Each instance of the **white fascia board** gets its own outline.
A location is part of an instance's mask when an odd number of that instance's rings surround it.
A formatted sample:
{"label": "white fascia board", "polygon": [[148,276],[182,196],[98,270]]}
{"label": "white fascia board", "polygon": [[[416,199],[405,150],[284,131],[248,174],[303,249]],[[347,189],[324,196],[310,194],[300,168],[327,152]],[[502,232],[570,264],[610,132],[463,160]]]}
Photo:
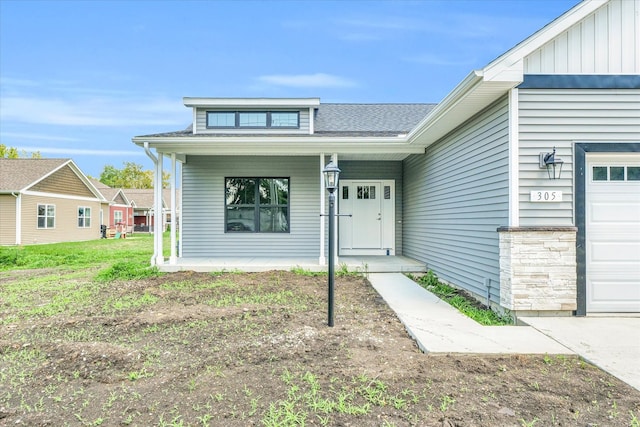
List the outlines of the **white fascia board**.
{"label": "white fascia board", "polygon": [[405,140],[396,142],[382,141],[368,141],[346,142],[342,140],[327,139],[320,141],[313,141],[305,140],[298,142],[288,140],[284,142],[276,139],[264,141],[258,140],[240,140],[224,141],[216,140],[202,141],[200,137],[197,141],[192,140],[172,141],[149,141],[150,146],[155,147],[157,151],[166,155],[173,152],[184,155],[316,155],[322,152],[332,152],[358,154],[362,153],[373,154],[401,153],[414,154],[423,153],[424,149],[418,146],[409,145]]}
{"label": "white fascia board", "polygon": [[69,159],[64,162],[39,178],[33,182],[29,184],[20,190],[18,191],[22,193],[27,192],[29,188],[30,188],[41,182],[48,177],[72,162],[72,161],[73,160]]}
{"label": "white fascia board", "polygon": [[408,139],[410,144],[420,140],[421,146],[426,146],[438,139],[478,111],[478,108],[465,108],[463,103],[475,97],[477,101],[484,100],[487,105],[521,83],[524,77],[524,58],[591,14],[610,0],[587,0],[579,4],[525,40],[490,63],[482,69],[473,71],[454,88],[409,134]]}
{"label": "white fascia board", "polygon": [[86,176],[75,163],[73,160],[70,160],[69,165],[78,177],[101,202],[108,202],[107,200],[97,188]]}
{"label": "white fascia board", "polygon": [[320,98],[209,98],[183,97],[183,104],[188,107],[215,107],[219,108],[256,107],[265,108],[269,107],[286,108],[303,108],[318,107],[320,104]]}
{"label": "white fascia board", "polygon": [[[559,35],[591,14],[610,1],[608,0],[585,0],[580,3],[517,45],[493,61],[483,68],[484,79],[488,81],[502,81],[509,80],[513,81],[517,75],[518,71],[523,72],[523,62],[524,58],[555,38]],[[517,80],[522,81],[522,75]]]}
{"label": "white fascia board", "polygon": [[413,142],[421,135],[426,132],[440,120],[447,115],[450,110],[464,100],[467,95],[478,85],[482,82],[483,77],[481,71],[475,69],[464,79],[440,102],[436,106],[407,136],[409,143]]}
{"label": "white fascia board", "polygon": [[50,193],[34,191],[25,191],[20,194],[31,196],[36,196],[46,198],[51,198],[73,200],[90,202],[109,203],[106,199],[102,198],[93,198],[82,196],[68,195],[66,194]]}

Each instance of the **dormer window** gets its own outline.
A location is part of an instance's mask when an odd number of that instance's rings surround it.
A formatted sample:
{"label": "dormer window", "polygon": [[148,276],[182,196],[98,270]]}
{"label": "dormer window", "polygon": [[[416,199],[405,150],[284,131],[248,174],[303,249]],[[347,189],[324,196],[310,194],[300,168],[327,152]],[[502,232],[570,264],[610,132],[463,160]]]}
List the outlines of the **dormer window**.
{"label": "dormer window", "polygon": [[207,111],[207,128],[214,129],[299,129],[299,112],[283,111]]}

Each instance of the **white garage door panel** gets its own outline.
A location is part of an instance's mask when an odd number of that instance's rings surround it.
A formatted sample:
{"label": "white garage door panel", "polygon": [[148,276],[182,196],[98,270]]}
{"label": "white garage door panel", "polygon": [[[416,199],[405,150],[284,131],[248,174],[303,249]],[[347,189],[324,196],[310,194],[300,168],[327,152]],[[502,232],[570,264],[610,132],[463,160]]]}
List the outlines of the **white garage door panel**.
{"label": "white garage door panel", "polygon": [[[591,205],[592,224],[609,224],[613,226],[617,226],[630,225],[638,222],[638,200],[634,201],[630,200],[625,203],[616,203],[612,202],[607,204],[595,203]],[[631,199],[635,198],[630,195],[629,196],[623,195]],[[614,217],[615,221],[611,222]]]}
{"label": "white garage door panel", "polygon": [[587,183],[586,200],[586,280],[587,312],[640,312],[640,181],[624,180],[612,180],[610,176],[602,180],[593,180],[593,167],[597,166],[602,173],[602,167],[636,166],[640,165],[640,155],[634,154],[608,155],[600,154],[588,155],[587,160],[589,171]]}
{"label": "white garage door panel", "polygon": [[[597,267],[598,262],[605,262],[608,264],[612,263],[617,265],[622,264],[632,263],[636,266],[640,266],[640,242],[629,242],[614,241],[610,242],[599,242],[590,244],[590,260],[592,267]],[[638,272],[640,275],[640,267],[638,267]],[[613,238],[616,236],[609,236],[609,238]]]}
{"label": "white garage door panel", "polygon": [[625,311],[633,311],[635,312],[640,310],[640,287],[638,287],[637,282],[620,280],[614,280],[612,281],[589,281],[590,288],[593,298],[592,305],[592,311],[598,311],[593,309],[610,310],[610,306],[614,305]]}

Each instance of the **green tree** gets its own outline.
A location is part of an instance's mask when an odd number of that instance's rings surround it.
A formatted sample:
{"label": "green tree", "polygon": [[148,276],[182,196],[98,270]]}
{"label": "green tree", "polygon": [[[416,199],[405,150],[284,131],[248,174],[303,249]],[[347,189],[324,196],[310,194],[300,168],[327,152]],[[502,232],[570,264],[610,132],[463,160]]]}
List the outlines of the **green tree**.
{"label": "green tree", "polygon": [[29,153],[24,150],[18,151],[18,149],[14,147],[9,147],[4,144],[0,144],[0,158],[5,158],[14,159],[28,157],[39,159],[42,157],[39,151]]}
{"label": "green tree", "polygon": [[[105,165],[100,175],[99,181],[113,188],[124,188],[147,189],[153,188],[153,178],[154,174],[152,170],[144,170],[142,165],[132,162],[123,162],[124,167],[119,169],[111,165]],[[163,171],[163,188],[167,188],[170,175]]]}

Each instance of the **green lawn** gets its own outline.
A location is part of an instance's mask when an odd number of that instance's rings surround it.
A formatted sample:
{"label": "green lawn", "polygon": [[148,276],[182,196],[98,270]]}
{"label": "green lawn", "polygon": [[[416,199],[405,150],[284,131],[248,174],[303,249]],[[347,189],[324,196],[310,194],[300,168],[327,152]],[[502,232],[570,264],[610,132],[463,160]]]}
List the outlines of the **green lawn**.
{"label": "green lawn", "polygon": [[[73,242],[37,245],[27,245],[15,247],[0,247],[0,271],[23,269],[32,269],[53,268],[77,270],[88,268],[100,268],[119,262],[128,262],[148,266],[153,252],[153,235],[146,233],[137,233],[125,239],[100,239],[83,242]],[[167,257],[170,251],[169,234],[165,232],[164,239],[164,252]]]}

